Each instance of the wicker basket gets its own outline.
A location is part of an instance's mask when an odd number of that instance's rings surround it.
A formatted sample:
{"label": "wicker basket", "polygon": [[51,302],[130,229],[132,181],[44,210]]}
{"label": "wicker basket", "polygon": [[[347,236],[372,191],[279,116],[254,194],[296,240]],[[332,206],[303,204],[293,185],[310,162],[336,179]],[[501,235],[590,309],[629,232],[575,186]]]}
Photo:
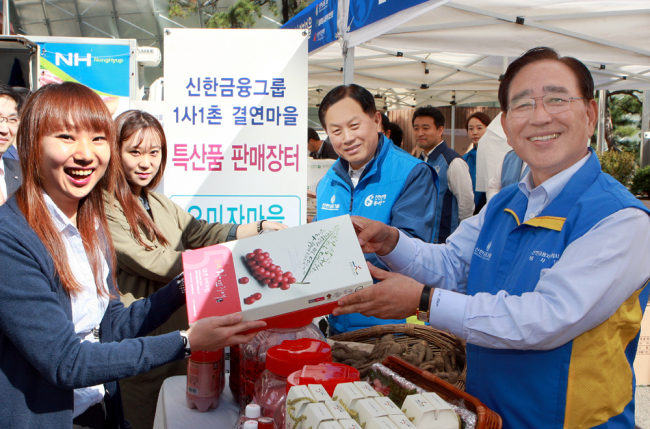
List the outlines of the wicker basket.
{"label": "wicker basket", "polygon": [[414,384],[430,392],[434,392],[447,402],[458,405],[463,400],[463,407],[477,414],[478,418],[476,429],[502,429],[502,419],[498,414],[488,408],[478,399],[459,389],[427,371],[422,370],[394,356],[389,356],[381,363],[385,366]]}
{"label": "wicker basket", "polygon": [[442,350],[450,350],[455,352],[462,375],[454,386],[461,390],[465,390],[466,362],[465,346],[463,341],[457,337],[439,330],[424,325],[408,324],[395,324],[393,325],[378,325],[368,328],[353,331],[333,336],[329,339],[335,341],[343,341],[373,344],[384,335],[393,334],[397,343],[405,343],[409,348],[420,340],[425,340],[432,351],[436,355],[440,354]]}

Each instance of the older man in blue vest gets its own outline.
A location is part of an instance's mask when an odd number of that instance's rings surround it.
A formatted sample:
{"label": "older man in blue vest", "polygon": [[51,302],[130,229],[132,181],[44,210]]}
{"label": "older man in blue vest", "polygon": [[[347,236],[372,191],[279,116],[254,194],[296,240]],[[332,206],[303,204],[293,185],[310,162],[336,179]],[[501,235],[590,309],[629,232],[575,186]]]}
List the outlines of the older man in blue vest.
{"label": "older man in blue vest", "polygon": [[392,273],[372,267],[373,276],[382,281],[371,288],[341,299],[334,314],[354,312],[381,317],[403,317],[417,312],[419,318],[467,340],[467,390],[504,418],[504,428],[634,428],[634,380],[633,362],[639,338],[640,324],[650,291],[647,284],[650,273],[650,213],[627,189],[601,170],[596,154],[587,146],[597,121],[597,105],[593,98],[593,80],[587,68],[575,58],[561,57],[551,48],[535,48],[524,54],[508,67],[499,90],[503,126],[511,146],[531,170],[522,180],[501,190],[478,215],[462,223],[444,246],[420,243],[381,223],[354,218],[364,252],[375,252]]}

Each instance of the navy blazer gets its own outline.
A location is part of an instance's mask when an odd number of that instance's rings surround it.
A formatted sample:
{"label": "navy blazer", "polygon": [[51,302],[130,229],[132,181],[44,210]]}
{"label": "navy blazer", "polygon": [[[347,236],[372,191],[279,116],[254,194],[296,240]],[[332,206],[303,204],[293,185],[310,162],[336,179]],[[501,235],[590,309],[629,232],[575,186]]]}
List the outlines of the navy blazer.
{"label": "navy blazer", "polygon": [[56,275],[52,258],[17,206],[15,197],[10,197],[0,210],[0,333],[0,426],[14,429],[31,428],[72,428],[73,389],[101,384],[106,388],[105,400],[109,427],[124,429],[129,427],[123,416],[117,380],[138,374],[172,361],[184,359],[184,348],[182,339],[178,332],[155,336],[142,337],[164,322],[186,302],[184,296],[173,282],[148,298],[137,301],[127,308],[122,305],[109,273],[108,284],[112,297],[100,326],[100,343],[80,342],[74,331],[71,302]]}
{"label": "navy blazer", "polygon": [[7,189],[7,198],[16,192],[22,182],[22,175],[19,161],[14,160],[3,156],[2,158],[4,162],[5,168],[5,181]]}

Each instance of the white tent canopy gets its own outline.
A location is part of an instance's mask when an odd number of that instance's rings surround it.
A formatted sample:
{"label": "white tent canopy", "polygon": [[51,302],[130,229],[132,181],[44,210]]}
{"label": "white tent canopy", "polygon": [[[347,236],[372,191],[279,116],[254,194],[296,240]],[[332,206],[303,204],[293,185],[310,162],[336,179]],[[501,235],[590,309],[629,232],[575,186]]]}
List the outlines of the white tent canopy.
{"label": "white tent canopy", "polygon": [[[370,40],[351,32],[347,39],[347,48],[354,48],[354,82],[368,88],[382,97],[387,107],[396,108],[421,104],[457,104],[495,101],[499,77],[511,61],[530,48],[543,45],[555,48],[563,56],[573,56],[584,62],[591,70],[598,89],[650,89],[650,5],[647,0],[606,1],[602,0],[575,1],[545,0],[528,1],[516,0],[460,0],[448,2],[434,0],[418,6],[421,10],[406,20],[383,20],[383,32],[374,27]],[[328,90],[343,82],[342,43],[335,43],[309,57],[310,105],[316,105]],[[339,23],[346,22],[342,14],[344,0],[339,1]]]}

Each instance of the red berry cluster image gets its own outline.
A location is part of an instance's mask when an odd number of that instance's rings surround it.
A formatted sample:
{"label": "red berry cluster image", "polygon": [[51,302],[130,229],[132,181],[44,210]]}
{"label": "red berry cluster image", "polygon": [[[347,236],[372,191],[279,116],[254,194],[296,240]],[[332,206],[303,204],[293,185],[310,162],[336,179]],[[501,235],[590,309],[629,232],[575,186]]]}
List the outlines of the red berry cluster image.
{"label": "red berry cluster image", "polygon": [[260,293],[256,293],[244,299],[244,303],[248,305],[250,305],[254,303],[256,301],[261,299],[262,298],[262,294]]}
{"label": "red berry cluster image", "polygon": [[[291,284],[295,283],[296,279],[291,272],[283,272],[280,266],[274,265],[272,260],[269,256],[269,252],[263,252],[262,249],[257,249],[246,255],[246,263],[251,274],[260,282],[272,289],[277,288],[284,290],[288,290]],[[244,279],[242,278],[240,282]]]}

